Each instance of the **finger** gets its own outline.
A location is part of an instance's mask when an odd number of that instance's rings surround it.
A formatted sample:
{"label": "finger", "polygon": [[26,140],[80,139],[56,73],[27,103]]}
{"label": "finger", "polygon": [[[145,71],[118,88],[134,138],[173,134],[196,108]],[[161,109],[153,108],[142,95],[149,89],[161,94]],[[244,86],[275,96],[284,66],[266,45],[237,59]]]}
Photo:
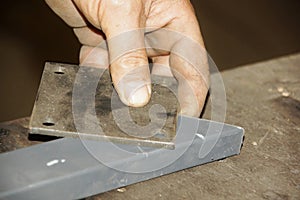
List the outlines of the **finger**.
{"label": "finger", "polygon": [[178,81],[178,94],[181,110],[181,114],[197,117],[199,116],[204,105],[209,86],[209,73],[208,69],[207,56],[202,39],[200,29],[196,17],[193,12],[192,6],[189,4],[182,5],[184,13],[178,13],[181,17],[173,20],[167,27],[181,34],[182,35],[178,41],[172,47],[170,55],[170,64],[172,72]]}
{"label": "finger", "polygon": [[115,11],[116,16],[106,15],[103,16],[102,27],[108,39],[109,53],[110,53],[111,63],[110,69],[113,82],[122,102],[126,104],[126,105],[138,107],[147,104],[151,95],[151,82],[147,54],[145,49],[143,29],[139,29],[145,27],[145,15],[142,1],[135,1],[131,0],[125,2],[126,6],[122,5],[119,6],[111,5],[107,8]]}
{"label": "finger", "polygon": [[[169,62],[170,56],[160,56],[152,58],[153,63],[152,74],[163,76],[173,76],[173,70],[175,76],[179,83],[178,88],[178,99],[180,103],[181,114],[185,115],[198,117],[200,114],[205,101],[207,90],[206,83],[203,83],[203,79],[199,77],[199,72],[195,70],[191,65],[179,56],[172,55],[172,62],[174,67],[175,66],[171,72],[171,70]],[[178,71],[178,66],[180,66]]]}
{"label": "finger", "polygon": [[84,1],[76,0],[75,3],[82,12],[93,25],[102,29],[107,38],[109,50],[111,76],[116,90],[123,103],[130,106],[142,106],[148,103],[151,95],[151,86],[149,66],[144,41],[144,34],[143,29],[139,29],[145,27],[145,8],[144,1],[129,0],[127,1],[118,1],[102,0],[100,5],[100,1]]}
{"label": "finger", "polygon": [[199,44],[200,45],[204,47],[204,44],[200,29],[200,27],[197,19],[192,5],[189,0],[180,0],[182,1],[178,1],[177,8],[178,6],[182,8],[179,11],[178,7],[177,10],[176,17],[166,26],[167,28],[182,34],[183,35],[193,40]]}
{"label": "finger", "polygon": [[99,30],[94,27],[90,26],[85,26],[87,27],[74,28],[73,30],[79,41],[82,45],[90,46],[94,46],[94,47],[98,46],[103,42],[105,42],[105,36],[103,32]]}
{"label": "finger", "polygon": [[109,66],[108,56],[108,52],[107,50],[102,48],[96,47],[87,46],[83,45],[80,50],[80,65],[83,66],[87,66],[99,68],[108,68]]}
{"label": "finger", "polygon": [[45,0],[49,7],[59,16],[70,26],[73,27],[81,27],[86,26],[86,24],[85,20],[80,13],[74,4],[71,0]]}
{"label": "finger", "polygon": [[208,91],[208,83],[205,81],[204,74],[199,74],[199,71],[195,69],[196,68],[184,59],[177,55],[172,53],[170,57],[170,65],[172,66],[171,70],[178,82],[178,98],[180,105],[180,112],[182,115],[186,115],[195,117],[199,117],[200,114],[204,105],[206,96]]}
{"label": "finger", "polygon": [[174,45],[174,41],[177,41],[178,39],[174,33],[173,35],[171,31],[167,29],[161,28],[162,29],[153,30],[155,31],[146,32],[145,37],[145,43],[148,57],[166,56],[170,54],[170,51],[173,45]]}
{"label": "finger", "polygon": [[169,56],[156,56],[151,58],[153,62],[153,66],[151,72],[151,74],[163,76],[170,76],[172,77],[173,75],[170,68],[169,61]]}
{"label": "finger", "polygon": [[139,33],[130,33],[119,37],[111,39],[108,43],[110,56],[110,67],[112,79],[115,87],[123,103],[130,106],[142,106],[148,103],[151,95],[151,84],[150,73],[147,55],[145,50],[143,47],[143,36]]}

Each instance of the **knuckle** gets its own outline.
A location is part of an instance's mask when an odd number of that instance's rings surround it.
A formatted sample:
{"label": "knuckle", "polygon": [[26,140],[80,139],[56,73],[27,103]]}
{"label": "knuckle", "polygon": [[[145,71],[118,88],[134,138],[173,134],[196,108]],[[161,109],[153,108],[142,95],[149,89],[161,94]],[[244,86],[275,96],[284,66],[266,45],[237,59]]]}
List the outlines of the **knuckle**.
{"label": "knuckle", "polygon": [[124,55],[120,57],[117,61],[118,65],[122,68],[126,69],[130,68],[135,68],[148,65],[148,62],[147,57],[144,52],[138,51],[134,51],[136,52],[131,52]]}

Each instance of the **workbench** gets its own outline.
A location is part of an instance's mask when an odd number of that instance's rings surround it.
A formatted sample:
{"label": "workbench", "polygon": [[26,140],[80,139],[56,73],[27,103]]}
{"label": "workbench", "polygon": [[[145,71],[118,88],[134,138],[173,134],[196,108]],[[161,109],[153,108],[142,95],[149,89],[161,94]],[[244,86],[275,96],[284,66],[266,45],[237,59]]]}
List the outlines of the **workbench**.
{"label": "workbench", "polygon": [[[300,199],[300,54],[296,54],[258,63],[251,64],[222,72],[227,96],[227,108],[226,123],[237,125],[245,128],[245,139],[240,155],[167,175],[87,198],[88,199],[271,199]],[[54,139],[53,137],[28,138],[28,129],[29,118],[23,118],[0,124],[0,153],[10,151]],[[207,108],[203,118],[209,118],[209,108]]]}

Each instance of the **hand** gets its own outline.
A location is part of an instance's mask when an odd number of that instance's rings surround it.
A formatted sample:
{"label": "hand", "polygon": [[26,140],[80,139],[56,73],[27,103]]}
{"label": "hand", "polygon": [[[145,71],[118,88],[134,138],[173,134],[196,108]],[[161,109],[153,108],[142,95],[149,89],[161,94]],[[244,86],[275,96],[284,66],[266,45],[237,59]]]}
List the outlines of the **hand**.
{"label": "hand", "polygon": [[[151,73],[159,75],[174,76],[178,82],[178,97],[181,109],[181,114],[198,117],[204,105],[208,89],[208,76],[209,78],[208,66],[205,52],[197,50],[196,46],[204,48],[199,26],[192,6],[188,0],[72,0],[46,0],[47,4],[70,26],[72,27],[82,46],[80,52],[80,62],[98,67],[106,67],[110,65],[110,70],[113,82],[116,90],[122,102],[129,106],[139,107],[148,103],[151,95],[151,84],[148,57],[152,59],[153,63],[153,67]],[[173,49],[184,52],[188,52],[195,61],[190,62],[173,51]],[[152,45],[158,43],[167,43],[168,49],[145,48],[145,45]],[[96,47],[106,39],[109,51]],[[170,32],[161,37],[158,31],[162,28]],[[187,40],[198,45],[185,46]],[[127,50],[120,54],[120,47]],[[108,65],[108,56],[111,59]],[[198,55],[199,51],[202,55]]]}

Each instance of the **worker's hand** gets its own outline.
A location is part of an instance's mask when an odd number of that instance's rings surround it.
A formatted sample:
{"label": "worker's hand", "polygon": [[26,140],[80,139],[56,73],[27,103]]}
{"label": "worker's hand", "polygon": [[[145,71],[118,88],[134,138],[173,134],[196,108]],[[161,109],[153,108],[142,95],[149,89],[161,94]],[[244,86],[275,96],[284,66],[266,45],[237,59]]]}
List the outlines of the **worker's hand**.
{"label": "worker's hand", "polygon": [[[138,107],[147,104],[151,95],[151,84],[148,57],[152,59],[153,63],[152,74],[174,76],[178,81],[178,94],[181,110],[181,114],[198,117],[200,114],[204,104],[208,89],[208,66],[206,60],[206,55],[198,55],[199,51],[194,51],[195,46],[185,46],[184,38],[188,38],[199,46],[204,48],[199,26],[192,7],[189,0],[72,0],[46,0],[47,4],[70,26],[73,27],[75,33],[82,45],[80,56],[80,63],[88,63],[100,67],[108,66],[107,57],[107,52],[100,48],[94,48],[107,39],[109,52],[110,64],[110,71],[115,88],[118,93],[120,98],[126,105]],[[145,33],[146,31],[150,35],[162,27],[175,33],[173,38],[172,34],[166,38],[160,38],[159,34],[155,35],[147,40]],[[145,49],[145,44],[155,44],[167,41],[170,48],[169,50]],[[195,55],[189,55],[196,60],[191,62],[177,54],[182,51]],[[120,51],[120,47],[129,50],[125,52]],[[173,53],[172,49],[176,49],[178,53]],[[185,37],[177,37],[179,34]],[[118,37],[123,34],[125,37]]]}

